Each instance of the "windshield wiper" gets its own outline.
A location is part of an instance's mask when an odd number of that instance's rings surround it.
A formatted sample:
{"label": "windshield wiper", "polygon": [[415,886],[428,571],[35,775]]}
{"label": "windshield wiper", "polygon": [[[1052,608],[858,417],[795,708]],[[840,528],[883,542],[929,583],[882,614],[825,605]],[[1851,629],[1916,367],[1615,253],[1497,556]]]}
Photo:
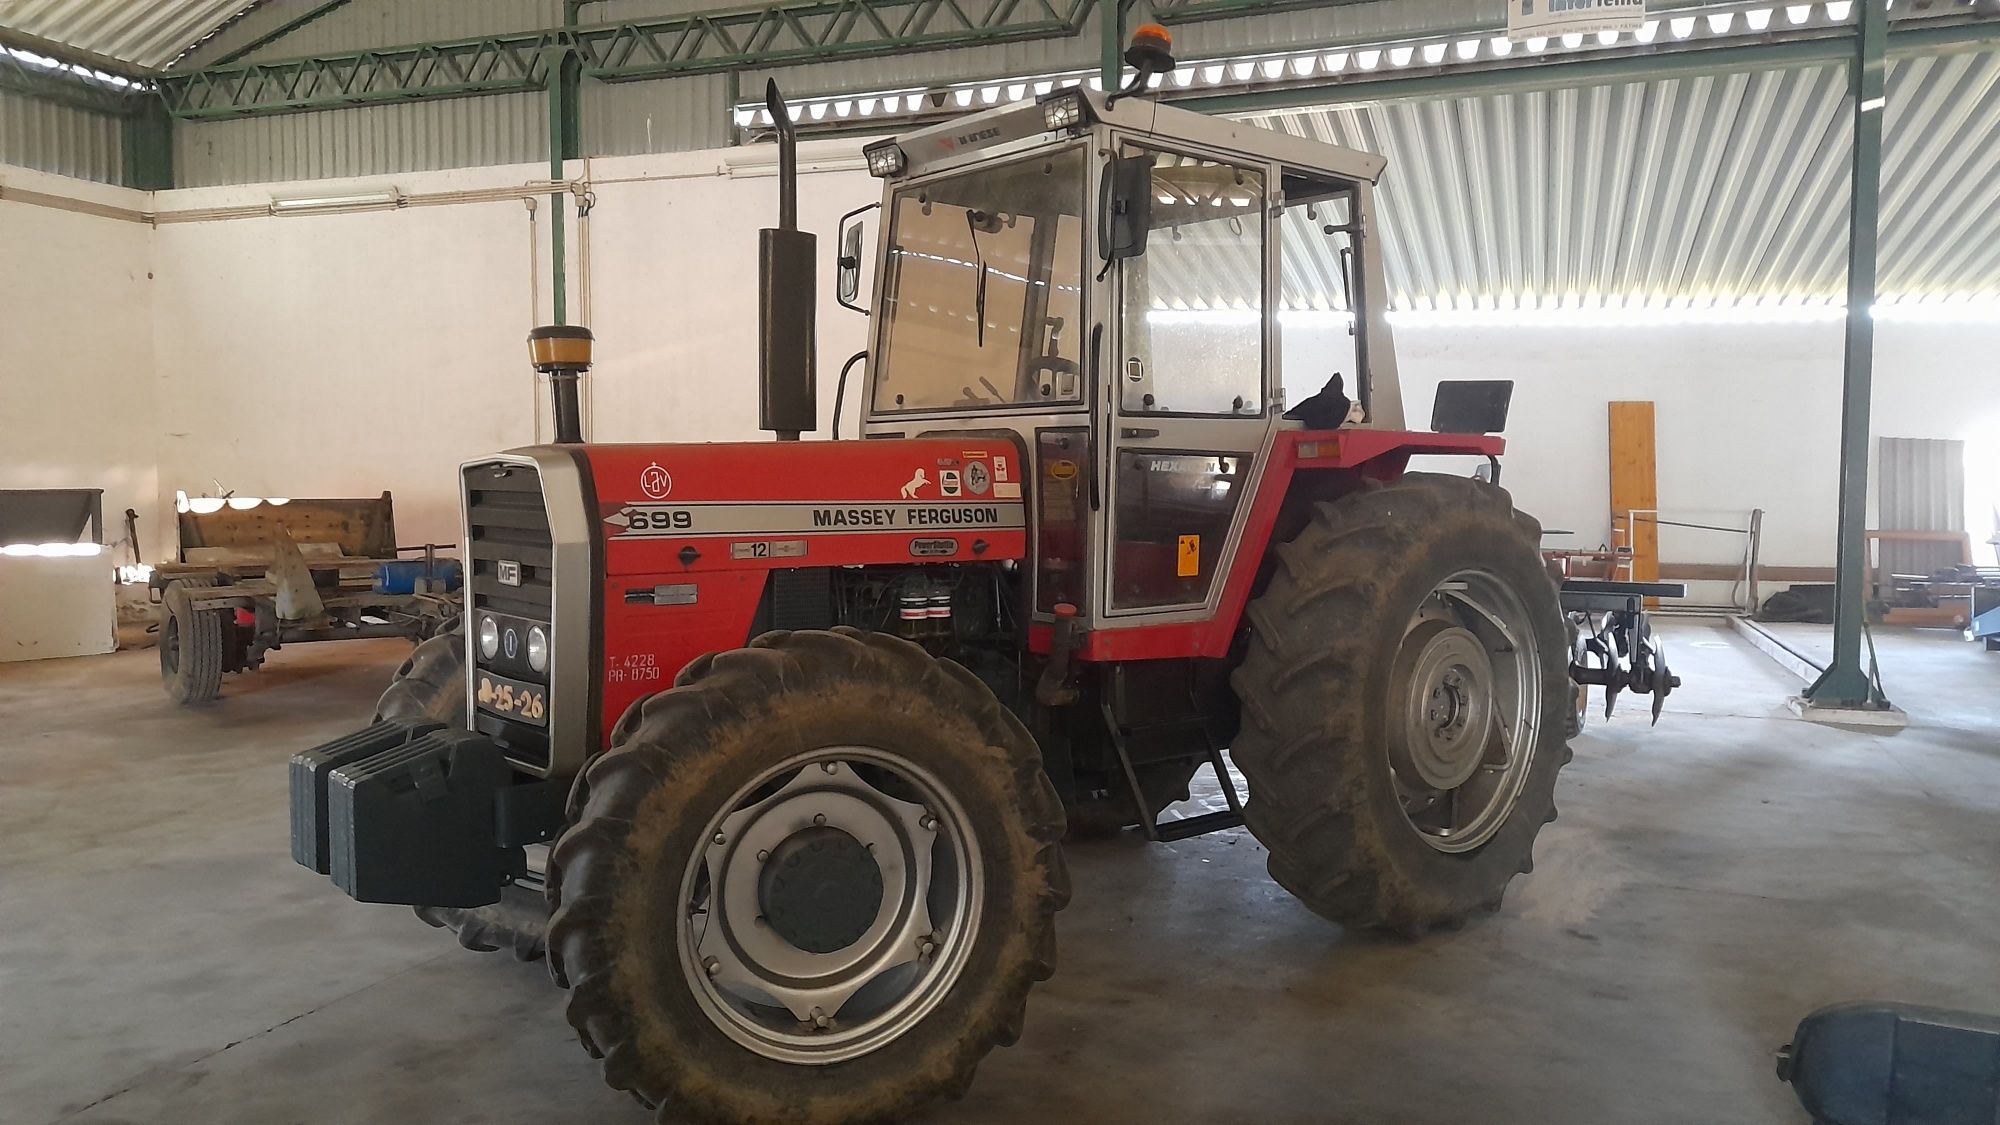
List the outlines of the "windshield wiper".
{"label": "windshield wiper", "polygon": [[987,268],[978,239],[978,222],[986,218],[983,212],[967,208],[966,218],[974,262],[978,269],[975,287],[976,347],[984,348],[985,307],[987,286]]}

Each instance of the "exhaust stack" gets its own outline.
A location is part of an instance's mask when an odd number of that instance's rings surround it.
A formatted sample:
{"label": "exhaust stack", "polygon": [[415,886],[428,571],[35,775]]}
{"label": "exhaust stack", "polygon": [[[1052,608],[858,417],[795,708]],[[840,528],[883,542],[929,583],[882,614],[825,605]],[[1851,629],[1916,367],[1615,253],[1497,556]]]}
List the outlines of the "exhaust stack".
{"label": "exhaust stack", "polygon": [[816,427],[816,237],[797,228],[796,133],[775,81],[767,81],[766,104],[779,138],[779,227],[759,230],[759,428],[774,432],[780,441],[793,441]]}

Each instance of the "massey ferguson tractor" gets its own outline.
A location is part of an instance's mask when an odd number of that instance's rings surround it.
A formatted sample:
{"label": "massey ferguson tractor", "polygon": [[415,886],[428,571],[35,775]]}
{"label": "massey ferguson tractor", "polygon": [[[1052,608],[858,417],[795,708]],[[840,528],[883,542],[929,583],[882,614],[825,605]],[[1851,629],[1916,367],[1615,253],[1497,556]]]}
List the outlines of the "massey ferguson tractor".
{"label": "massey ferguson tractor", "polygon": [[[1144,87],[1172,63],[1163,35],[1147,28],[1127,54],[1139,77],[1110,95],[1073,88],[963,116],[867,147],[867,169],[882,180],[868,349],[859,370],[860,440],[797,441],[815,428],[813,236],[795,229],[795,149],[783,102],[770,96],[781,156],[781,225],[761,234],[760,413],[776,442],[636,445],[583,444],[575,404],[591,341],[581,328],[537,329],[530,348],[554,389],[559,440],[464,465],[464,630],[420,644],[367,727],[291,760],[293,855],[360,901],[407,904],[470,947],[546,957],[574,1029],[608,1081],[672,1120],[839,1122],[892,1118],[966,1088],[982,1055],[1022,1034],[1027,992],[1055,970],[1055,915],[1069,897],[1063,838],[1133,826],[1159,840],[1248,825],[1280,884],[1330,921],[1415,935],[1497,909],[1553,808],[1571,711],[1570,634],[1531,519],[1498,486],[1498,419],[1423,433],[1406,429],[1385,309],[1382,245],[1372,200],[1382,158],[1155,103]],[[860,214],[842,225],[839,298],[858,306],[864,250]],[[1277,310],[1304,291],[1331,296],[1320,335],[1297,334]],[[1201,765],[1215,769],[1227,809],[1175,818]],[[1405,471],[1418,455],[1458,459],[1450,476]],[[1281,372],[1317,392],[1288,407]]]}

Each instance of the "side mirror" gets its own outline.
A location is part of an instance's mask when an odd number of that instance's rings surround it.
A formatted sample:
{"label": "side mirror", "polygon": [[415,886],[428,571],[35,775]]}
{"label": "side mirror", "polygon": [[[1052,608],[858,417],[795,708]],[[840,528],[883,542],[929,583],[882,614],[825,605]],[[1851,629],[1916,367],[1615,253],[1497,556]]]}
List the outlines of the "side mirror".
{"label": "side mirror", "polygon": [[1152,179],[1153,157],[1143,154],[1130,157],[1114,157],[1107,167],[1100,189],[1099,256],[1105,261],[1136,257],[1144,254],[1151,220],[1153,202]]}
{"label": "side mirror", "polygon": [[862,217],[867,211],[881,205],[871,204],[842,216],[840,228],[837,267],[836,298],[842,306],[865,315],[869,310],[858,303],[861,285],[861,272],[864,232]]}

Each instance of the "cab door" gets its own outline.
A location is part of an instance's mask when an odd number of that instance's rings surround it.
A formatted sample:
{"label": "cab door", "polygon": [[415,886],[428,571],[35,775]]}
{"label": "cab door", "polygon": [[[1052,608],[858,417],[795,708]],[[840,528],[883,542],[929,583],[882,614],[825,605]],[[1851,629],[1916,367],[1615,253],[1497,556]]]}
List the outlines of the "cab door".
{"label": "cab door", "polygon": [[1105,627],[1200,619],[1212,613],[1281,409],[1271,393],[1271,218],[1272,168],[1266,164],[1127,142],[1120,155],[1152,158],[1152,212],[1144,254],[1120,260],[1114,289],[1113,346],[1109,352],[1106,475],[1110,483],[1101,621]]}

